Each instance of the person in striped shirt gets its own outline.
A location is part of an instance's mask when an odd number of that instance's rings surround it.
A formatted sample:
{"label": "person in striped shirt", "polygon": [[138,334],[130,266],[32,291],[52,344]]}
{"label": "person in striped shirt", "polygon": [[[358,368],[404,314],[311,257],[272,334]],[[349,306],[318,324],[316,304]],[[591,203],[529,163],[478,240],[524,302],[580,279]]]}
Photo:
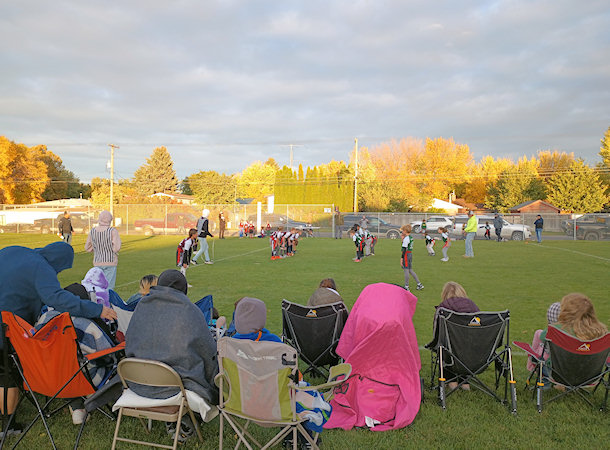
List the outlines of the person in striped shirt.
{"label": "person in striped shirt", "polygon": [[98,267],[103,271],[108,283],[108,289],[114,289],[116,283],[116,279],[118,260],[118,256],[121,246],[121,241],[118,230],[110,225],[113,219],[112,214],[105,210],[100,213],[97,226],[91,229],[87,238],[84,249],[88,252],[93,252],[93,266]]}

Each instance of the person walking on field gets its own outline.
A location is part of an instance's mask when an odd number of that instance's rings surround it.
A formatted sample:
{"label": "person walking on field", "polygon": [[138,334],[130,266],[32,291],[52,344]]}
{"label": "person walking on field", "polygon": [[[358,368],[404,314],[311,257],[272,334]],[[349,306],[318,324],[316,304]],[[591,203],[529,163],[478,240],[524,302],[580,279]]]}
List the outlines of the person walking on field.
{"label": "person walking on field", "polygon": [[225,234],[226,222],[225,216],[223,211],[221,211],[219,215],[219,239],[225,239],[224,234]]}
{"label": "person walking on field", "polygon": [[503,220],[499,215],[498,213],[495,213],[493,224],[495,229],[495,233],[497,237],[497,242],[499,242],[502,240],[501,235],[501,233],[503,225]]}
{"label": "person walking on field", "polygon": [[478,226],[478,219],[473,211],[468,211],[468,220],[466,226],[463,231],[466,237],[465,240],[465,258],[470,258],[474,257],[473,243],[476,233]]}
{"label": "person walking on field", "polygon": [[118,260],[118,256],[121,246],[121,241],[118,230],[111,226],[113,217],[110,212],[105,210],[100,213],[97,226],[90,231],[85,244],[85,250],[88,252],[93,252],[93,266],[101,268],[108,282],[108,289],[114,289],[116,283],[116,279]]}
{"label": "person walking on field", "polygon": [[71,245],[73,228],[71,221],[70,215],[68,211],[65,211],[58,224],[58,235],[67,243]]}
{"label": "person walking on field", "polygon": [[203,209],[202,216],[198,219],[197,226],[197,231],[199,239],[200,244],[200,248],[193,258],[191,262],[194,265],[198,265],[197,260],[203,253],[205,258],[205,264],[213,264],[209,256],[209,246],[207,240],[207,236],[213,237],[208,228],[209,226],[209,222],[208,218],[210,211],[207,209]]}
{"label": "person walking on field", "polygon": [[537,218],[534,223],[537,241],[539,243],[541,243],[542,233],[543,229],[544,221],[541,215],[537,215]]}

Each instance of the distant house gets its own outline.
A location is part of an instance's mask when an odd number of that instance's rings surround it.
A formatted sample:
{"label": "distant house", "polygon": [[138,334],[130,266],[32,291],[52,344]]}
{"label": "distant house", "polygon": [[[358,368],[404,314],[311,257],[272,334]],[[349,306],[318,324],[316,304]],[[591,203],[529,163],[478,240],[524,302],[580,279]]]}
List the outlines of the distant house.
{"label": "distant house", "polygon": [[551,204],[541,200],[531,200],[517,205],[510,209],[510,213],[548,213],[559,214],[561,211],[561,209]]}
{"label": "distant house", "polygon": [[447,214],[454,215],[459,213],[457,212],[463,212],[464,208],[460,205],[434,198],[432,203],[429,207],[440,210],[445,210]]}
{"label": "distant house", "polygon": [[190,195],[174,193],[163,193],[155,193],[150,197],[166,197],[177,202],[184,204],[191,205],[195,203],[194,196]]}

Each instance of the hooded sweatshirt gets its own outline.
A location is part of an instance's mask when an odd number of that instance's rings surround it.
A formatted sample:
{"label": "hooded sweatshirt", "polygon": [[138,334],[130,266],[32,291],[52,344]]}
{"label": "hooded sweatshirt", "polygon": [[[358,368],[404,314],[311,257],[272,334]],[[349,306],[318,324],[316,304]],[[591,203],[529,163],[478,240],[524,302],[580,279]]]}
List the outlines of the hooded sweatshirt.
{"label": "hooded sweatshirt", "polygon": [[94,253],[93,266],[116,266],[118,263],[118,253],[121,247],[121,240],[117,229],[110,226],[113,218],[110,212],[106,211],[102,211],[99,216],[98,225],[91,230],[87,238],[85,245],[85,251]]}
{"label": "hooded sweatshirt", "polygon": [[80,298],[61,288],[56,274],[73,266],[74,250],[70,245],[64,242],[54,242],[42,248],[31,249],[18,246],[11,246],[0,250],[0,287],[0,310],[13,312],[31,324],[35,323],[40,314],[41,308],[45,304],[61,312],[68,312],[72,315],[88,318],[99,317],[102,311],[102,306]]}

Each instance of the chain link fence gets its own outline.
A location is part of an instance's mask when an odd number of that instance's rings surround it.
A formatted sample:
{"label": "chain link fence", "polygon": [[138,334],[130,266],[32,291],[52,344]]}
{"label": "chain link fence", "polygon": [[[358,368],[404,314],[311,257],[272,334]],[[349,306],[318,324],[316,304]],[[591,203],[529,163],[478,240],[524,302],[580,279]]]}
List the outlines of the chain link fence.
{"label": "chain link fence", "polygon": [[[194,228],[203,208],[210,210],[210,231],[215,235],[219,229],[219,215],[222,211],[226,220],[226,236],[238,236],[240,223],[249,222],[255,226],[255,234],[280,226],[301,229],[304,235],[311,236],[345,238],[347,232],[355,223],[364,224],[373,233],[382,238],[397,239],[400,235],[400,226],[412,223],[416,232],[421,230],[421,221],[426,220],[429,230],[435,233],[438,226],[448,225],[454,228],[464,220],[464,215],[454,216],[434,213],[338,212],[334,205],[274,205],[271,212],[268,205],[250,204],[218,205],[156,204],[126,204],[114,205],[115,224],[121,234],[172,235],[185,235],[189,228]],[[66,210],[70,213],[75,234],[86,233],[96,224],[100,212],[106,208],[93,206],[75,207],[35,205],[1,205],[0,210],[0,232],[25,233],[57,233],[58,221]],[[557,214],[543,213],[544,231],[554,234],[554,238],[596,240],[610,239],[610,214]],[[533,234],[537,213],[504,214],[503,218],[510,224],[528,226]],[[493,217],[493,213],[480,213],[481,220],[489,220]]]}

